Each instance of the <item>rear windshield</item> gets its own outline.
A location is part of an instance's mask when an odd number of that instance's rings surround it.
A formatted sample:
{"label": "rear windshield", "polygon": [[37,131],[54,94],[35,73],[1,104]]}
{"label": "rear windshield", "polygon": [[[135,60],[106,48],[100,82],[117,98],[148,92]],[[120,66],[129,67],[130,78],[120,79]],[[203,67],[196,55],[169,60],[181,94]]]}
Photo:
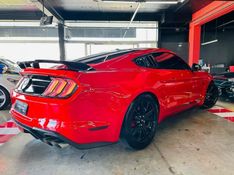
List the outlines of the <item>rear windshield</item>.
{"label": "rear windshield", "polygon": [[85,57],[74,60],[72,61],[84,63],[87,64],[95,64],[107,61],[108,60],[121,56],[132,52],[134,52],[137,50],[117,50],[119,51],[106,52],[98,54],[92,55]]}

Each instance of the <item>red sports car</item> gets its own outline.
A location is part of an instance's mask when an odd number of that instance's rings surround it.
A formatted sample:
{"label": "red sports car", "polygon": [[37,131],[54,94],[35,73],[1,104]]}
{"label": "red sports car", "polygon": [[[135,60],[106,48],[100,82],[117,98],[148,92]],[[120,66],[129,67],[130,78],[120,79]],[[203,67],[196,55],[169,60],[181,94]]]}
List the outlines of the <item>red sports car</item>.
{"label": "red sports car", "polygon": [[[198,65],[194,65],[192,69],[180,58],[171,51],[164,49],[131,49],[127,50],[119,50],[111,52],[88,56],[71,62],[67,61],[58,61],[38,60],[30,62],[23,62],[19,63],[20,67],[24,69],[22,73],[23,77],[20,81],[15,89],[12,93],[12,106],[11,113],[14,120],[24,132],[32,134],[35,138],[40,139],[48,144],[57,146],[61,143],[68,143],[79,148],[117,142],[119,139],[120,135],[124,137],[129,145],[135,149],[142,149],[149,145],[153,138],[156,132],[158,124],[164,119],[169,116],[195,106],[200,106],[206,108],[210,108],[216,103],[218,96],[218,90],[213,81],[211,76],[207,73],[198,71]],[[41,63],[52,63],[61,64],[49,69],[41,68]]]}

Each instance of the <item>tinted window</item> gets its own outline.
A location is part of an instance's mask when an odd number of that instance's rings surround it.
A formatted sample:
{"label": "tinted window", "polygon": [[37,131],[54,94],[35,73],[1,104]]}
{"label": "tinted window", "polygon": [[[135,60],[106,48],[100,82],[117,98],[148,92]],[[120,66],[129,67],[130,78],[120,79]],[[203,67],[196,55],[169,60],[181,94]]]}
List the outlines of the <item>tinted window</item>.
{"label": "tinted window", "polygon": [[147,56],[143,56],[135,59],[135,63],[139,66],[144,67],[154,67],[153,63],[149,57]]}
{"label": "tinted window", "polygon": [[79,62],[89,64],[95,64],[103,62],[120,56],[133,52],[135,52],[135,50],[124,50],[120,51],[109,52],[98,54],[92,55],[78,59],[74,60],[75,62]]}
{"label": "tinted window", "polygon": [[179,57],[173,54],[164,52],[162,53],[153,53],[152,55],[154,59],[154,60],[156,63],[158,68],[163,69],[167,69],[184,70],[190,70],[190,67]]}

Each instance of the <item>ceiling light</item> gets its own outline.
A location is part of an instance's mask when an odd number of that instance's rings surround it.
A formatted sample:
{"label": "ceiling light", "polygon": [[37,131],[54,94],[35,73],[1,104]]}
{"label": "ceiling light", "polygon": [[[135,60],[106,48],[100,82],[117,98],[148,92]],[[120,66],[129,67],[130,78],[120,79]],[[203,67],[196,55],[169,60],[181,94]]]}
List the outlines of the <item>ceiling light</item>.
{"label": "ceiling light", "polygon": [[214,39],[216,40],[213,40],[206,42],[201,43],[202,46],[210,44],[217,42],[218,42],[218,39]]}
{"label": "ceiling light", "polygon": [[102,2],[111,3],[141,3],[156,4],[176,4],[180,2],[182,2],[185,0],[181,0],[175,1],[177,0],[173,1],[174,0],[168,1],[159,1],[161,0],[156,1],[152,1],[138,0],[133,1],[119,0],[102,0]]}

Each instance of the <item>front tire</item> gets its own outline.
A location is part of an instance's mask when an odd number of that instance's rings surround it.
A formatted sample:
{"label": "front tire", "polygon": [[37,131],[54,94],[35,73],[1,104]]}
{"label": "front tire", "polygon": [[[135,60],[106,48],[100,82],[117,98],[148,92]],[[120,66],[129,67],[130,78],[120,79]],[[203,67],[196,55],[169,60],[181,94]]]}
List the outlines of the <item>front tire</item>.
{"label": "front tire", "polygon": [[218,99],[219,95],[219,91],[217,87],[214,83],[215,82],[211,82],[208,87],[207,90],[205,100],[202,106],[202,108],[207,109],[212,108],[216,103]]}
{"label": "front tire", "polygon": [[6,108],[10,103],[10,95],[8,91],[4,88],[1,86],[0,87],[0,110],[2,110]]}
{"label": "front tire", "polygon": [[148,94],[144,94],[139,96],[132,102],[126,114],[123,129],[123,134],[129,146],[137,150],[143,149],[149,145],[152,141],[155,135],[156,131],[157,122],[158,116],[158,106],[155,99],[150,95]]}

